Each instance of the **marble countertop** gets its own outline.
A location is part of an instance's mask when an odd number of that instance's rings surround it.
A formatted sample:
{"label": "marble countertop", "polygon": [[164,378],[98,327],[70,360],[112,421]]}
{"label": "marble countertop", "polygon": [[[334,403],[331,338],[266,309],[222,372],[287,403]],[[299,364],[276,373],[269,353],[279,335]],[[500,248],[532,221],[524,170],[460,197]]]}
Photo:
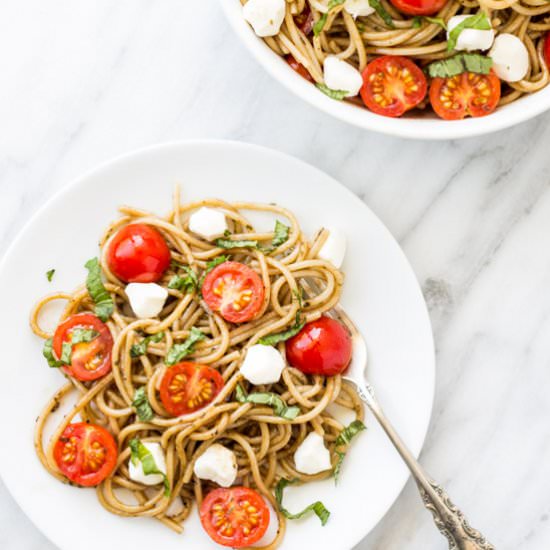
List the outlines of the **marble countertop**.
{"label": "marble countertop", "polygon": [[[236,39],[214,0],[195,2],[176,0],[96,0],[92,2],[23,0],[0,3],[0,254],[4,251],[25,222],[46,199],[78,175],[121,153],[157,142],[195,138],[225,138],[253,142],[285,151],[317,166],[339,179],[373,209],[403,246],[424,291],[432,319],[437,350],[437,383],[433,418],[421,461],[498,549],[538,550],[550,547],[550,506],[546,483],[550,477],[550,448],[548,435],[550,367],[550,255],[546,239],[550,226],[549,114],[505,132],[470,140],[445,142],[405,141],[362,131],[333,120],[294,97],[264,73]],[[393,508],[356,550],[444,550],[447,546],[420,503],[414,484],[410,481]],[[0,547],[4,550],[54,550],[53,546],[32,526],[0,482]]]}

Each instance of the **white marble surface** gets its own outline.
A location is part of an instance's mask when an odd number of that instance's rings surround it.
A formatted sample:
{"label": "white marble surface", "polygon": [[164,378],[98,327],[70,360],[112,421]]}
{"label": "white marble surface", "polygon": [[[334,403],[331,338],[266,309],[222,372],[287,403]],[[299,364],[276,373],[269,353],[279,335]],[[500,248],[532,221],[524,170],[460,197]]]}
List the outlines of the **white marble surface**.
{"label": "white marble surface", "polygon": [[[3,0],[0,9],[0,254],[36,209],[57,190],[99,162],[129,150],[157,142],[201,137],[237,139],[262,144],[291,153],[329,172],[360,196],[384,221],[403,246],[424,289],[433,323],[437,348],[438,370],[434,414],[422,461],[498,549],[539,550],[550,547],[550,504],[547,485],[550,474],[549,415],[550,335],[550,163],[548,153],[550,114],[496,135],[464,141],[436,143],[399,140],[364,132],[330,119],[290,95],[262,71],[231,33],[215,0],[93,0]],[[411,481],[382,523],[358,546],[358,550],[443,550],[447,547],[421,505]],[[4,550],[53,550],[53,546],[31,525],[0,482],[0,547]],[[2,453],[10,442],[1,442]]]}

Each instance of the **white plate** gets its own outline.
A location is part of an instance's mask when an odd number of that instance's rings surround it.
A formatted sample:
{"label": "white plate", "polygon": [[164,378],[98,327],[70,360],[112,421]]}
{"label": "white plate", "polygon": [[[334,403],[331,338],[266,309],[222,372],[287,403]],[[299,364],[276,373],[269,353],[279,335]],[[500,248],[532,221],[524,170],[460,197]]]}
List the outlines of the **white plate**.
{"label": "white plate", "polygon": [[[116,206],[125,203],[162,213],[169,211],[173,185],[181,184],[183,201],[207,197],[266,202],[275,201],[294,210],[306,231],[311,233],[324,224],[338,225],[348,235],[348,251],[344,266],[346,277],[342,302],[368,340],[370,356],[370,378],[394,423],[416,455],[420,452],[429,423],[434,389],[434,350],[429,320],[419,285],[403,253],[386,228],[358,198],[327,175],[293,158],[255,146],[228,142],[191,142],[158,146],[133,153],[102,166],[68,186],[45,205],[16,239],[0,266],[0,302],[4,313],[0,318],[0,332],[4,343],[1,367],[2,385],[0,412],[4,449],[0,456],[0,472],[17,502],[43,533],[63,550],[86,550],[132,548],[161,548],[165,550],[196,550],[216,547],[203,531],[195,514],[185,525],[184,535],[177,535],[150,518],[121,518],[106,512],[96,500],[95,492],[63,485],[44,471],[34,453],[32,436],[35,418],[52,392],[64,382],[59,372],[48,368],[41,354],[42,343],[29,329],[27,320],[34,301],[57,288],[70,290],[85,280],[84,261],[97,254],[97,239],[108,222],[117,217]],[[283,549],[314,547],[318,550],[348,550],[357,543],[375,526],[396,499],[409,474],[373,418],[367,419],[369,430],[358,438],[346,459],[338,488],[329,480],[289,491],[289,509],[321,498],[332,514],[329,523],[323,528],[315,517],[289,522]],[[56,268],[53,283],[46,282],[45,271]]]}
{"label": "white plate", "polygon": [[469,118],[458,121],[445,121],[435,116],[407,115],[400,118],[391,118],[378,115],[344,101],[336,101],[329,98],[300,76],[280,57],[271,50],[253,31],[242,16],[241,0],[220,0],[220,4],[233,28],[245,46],[270,75],[303,100],[338,119],[361,128],[391,135],[416,139],[449,139],[470,137],[489,133],[513,126],[536,116],[550,108],[550,86],[510,104],[499,108],[489,116],[477,118]]}

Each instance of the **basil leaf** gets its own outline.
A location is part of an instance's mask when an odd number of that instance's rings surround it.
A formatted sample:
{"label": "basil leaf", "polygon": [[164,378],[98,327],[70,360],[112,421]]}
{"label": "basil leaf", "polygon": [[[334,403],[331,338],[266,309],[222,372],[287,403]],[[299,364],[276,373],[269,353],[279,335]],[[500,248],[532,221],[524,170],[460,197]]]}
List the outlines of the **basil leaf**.
{"label": "basil leaf", "polygon": [[288,240],[289,236],[290,227],[277,220],[275,226],[274,232],[274,236],[272,242],[272,247],[277,247],[283,244]]}
{"label": "basil leaf", "polygon": [[204,273],[205,274],[206,274],[213,270],[216,267],[222,263],[228,261],[229,257],[225,255],[221,255],[206,263],[206,269]]}
{"label": "basil leaf", "polygon": [[164,332],[160,332],[155,334],[147,336],[138,343],[133,345],[130,350],[130,354],[132,358],[136,358],[146,354],[149,343],[159,343],[164,337]]}
{"label": "basil leaf", "polygon": [[415,28],[420,28],[422,25],[422,21],[423,19],[430,23],[439,25],[441,27],[445,30],[448,28],[444,20],[441,18],[426,16],[416,16],[413,18],[412,27]]}
{"label": "basil leaf", "polygon": [[472,53],[461,53],[450,58],[433,62],[427,67],[428,73],[432,78],[440,77],[441,78],[447,78],[467,72],[482,74],[489,74],[491,68],[493,63],[492,59],[483,55]]}
{"label": "basil leaf", "polygon": [[159,470],[152,455],[145,445],[137,437],[129,441],[129,446],[131,450],[131,461],[136,466],[141,462],[144,475],[158,474],[162,476],[163,478],[165,490],[165,496],[170,496],[170,486],[166,474]]}
{"label": "basil leaf", "polygon": [[51,338],[45,341],[42,352],[47,361],[50,368],[58,368],[64,365],[63,361],[56,359],[53,352],[53,339]]}
{"label": "basil leaf", "polygon": [[263,393],[261,392],[251,393],[247,395],[243,388],[238,384],[236,387],[236,400],[241,403],[265,404],[273,408],[275,415],[288,420],[293,420],[300,414],[300,408],[296,406],[288,407],[282,398],[278,394],[267,392]]}
{"label": "basil leaf", "polygon": [[[366,426],[359,420],[355,420],[342,430],[335,440],[335,447],[346,446],[350,444],[352,439],[360,432],[366,430]],[[336,452],[338,459],[333,471],[333,474],[336,485],[343,461],[345,457],[346,453],[341,451],[336,450]]]}
{"label": "basil leaf", "polygon": [[46,272],[46,275],[48,282],[51,282],[55,273],[56,270],[55,269],[51,269]]}
{"label": "basil leaf", "polygon": [[467,18],[460,23],[449,32],[447,47],[447,51],[451,51],[455,49],[458,38],[461,32],[466,29],[487,30],[491,30],[491,24],[486,14],[480,11],[480,12]]}
{"label": "basil leaf", "polygon": [[168,352],[165,360],[165,364],[170,366],[177,363],[192,352],[196,343],[202,340],[204,340],[205,336],[203,332],[192,326],[189,337],[182,343],[173,345]]}
{"label": "basil leaf", "polygon": [[154,416],[154,414],[147,397],[146,388],[144,385],[135,391],[133,400],[132,405],[136,410],[139,420],[143,422],[147,422],[151,420]]}
{"label": "basil leaf", "polygon": [[95,339],[99,335],[98,331],[92,329],[88,329],[76,328],[71,333],[71,344],[73,345],[81,343],[88,343]]}
{"label": "basil leaf", "polygon": [[387,11],[384,7],[379,0],[369,0],[369,4],[386,24],[389,28],[395,28],[395,26],[391,15]]}
{"label": "basil leaf", "polygon": [[195,291],[198,287],[198,279],[197,275],[193,269],[188,266],[180,266],[185,271],[186,275],[182,276],[177,274],[173,276],[170,280],[168,284],[168,288],[183,291],[186,293],[191,293]]}
{"label": "basil leaf", "polygon": [[420,28],[422,25],[422,17],[418,16],[415,16],[413,19],[412,23],[412,27],[416,29]]}
{"label": "basil leaf", "polygon": [[96,338],[99,334],[97,331],[90,329],[75,328],[71,333],[71,342],[63,342],[61,356],[58,361],[55,356],[53,350],[53,341],[51,338],[45,341],[43,349],[43,355],[46,359],[50,368],[59,368],[65,365],[70,365],[71,363],[73,345],[85,342],[90,342]]}
{"label": "basil leaf", "polygon": [[275,488],[275,496],[279,510],[287,519],[298,519],[304,516],[310,512],[314,512],[320,520],[323,526],[327,523],[330,513],[325,507],[321,501],[318,501],[308,506],[299,513],[293,514],[283,507],[282,503],[283,493],[284,489],[289,485],[295,482],[295,480],[289,480],[282,478],[277,484]]}
{"label": "basil leaf", "polygon": [[258,343],[260,344],[273,346],[280,342],[283,342],[291,338],[300,332],[305,324],[304,320],[303,322],[296,323],[288,330],[273,334],[265,336],[259,339]]}
{"label": "basil leaf", "polygon": [[95,314],[105,323],[111,316],[114,310],[114,302],[112,297],[105,287],[101,277],[101,267],[97,257],[89,260],[85,265],[88,270],[88,274],[86,282],[87,290],[95,304]]}
{"label": "basil leaf", "polygon": [[344,90],[334,90],[330,88],[324,84],[320,83],[316,83],[316,87],[322,92],[329,97],[333,99],[341,101],[348,95],[348,91]]}
{"label": "basil leaf", "polygon": [[254,240],[232,240],[223,238],[219,238],[215,240],[215,245],[220,248],[226,249],[241,248],[251,248],[258,249],[259,247],[258,241]]}
{"label": "basil leaf", "polygon": [[344,3],[346,0],[330,0],[327,7],[328,12],[323,14],[313,27],[314,36],[318,36],[323,30],[325,25],[328,18],[328,13],[335,7]]}

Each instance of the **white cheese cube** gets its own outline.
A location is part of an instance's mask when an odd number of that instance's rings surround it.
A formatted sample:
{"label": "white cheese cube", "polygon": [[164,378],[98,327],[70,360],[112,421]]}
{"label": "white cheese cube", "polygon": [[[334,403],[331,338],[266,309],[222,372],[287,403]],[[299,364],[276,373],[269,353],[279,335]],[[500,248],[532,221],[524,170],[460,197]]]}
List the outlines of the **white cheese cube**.
{"label": "white cheese cube", "polygon": [[318,257],[330,262],[338,269],[340,268],[343,262],[346,250],[346,237],[339,229],[332,227],[328,227],[326,228],[329,233],[324,243],[318,253]]}
{"label": "white cheese cube", "polygon": [[286,365],[285,360],[279,351],[275,347],[259,344],[251,346],[247,351],[245,358],[240,368],[240,372],[247,380],[256,385],[275,383],[279,381],[282,372]]}
{"label": "white cheese cube", "polygon": [[298,471],[308,475],[312,475],[332,468],[330,457],[330,453],[324,445],[324,441],[322,437],[315,432],[311,432],[302,442],[295,452],[294,457],[295,466]]}
{"label": "white cheese cube", "polygon": [[346,97],[352,97],[357,95],[363,84],[363,79],[361,74],[355,67],[333,55],[328,55],[324,61],[324,82],[327,87],[333,90],[347,91]]}
{"label": "white cheese cube", "polygon": [[[490,48],[493,42],[495,33],[493,29],[487,30],[467,29],[463,29],[458,36],[455,48],[457,50],[464,50],[468,51],[479,50],[486,50]],[[449,39],[450,32],[458,25],[471,16],[472,15],[455,15],[448,21],[447,40]]]}
{"label": "white cheese cube", "polygon": [[219,210],[207,207],[202,207],[192,214],[189,219],[189,229],[194,233],[208,240],[212,240],[216,238],[221,237],[228,228],[225,214]]}
{"label": "white cheese cube", "polygon": [[286,8],[286,4],[285,0],[249,0],[243,7],[243,14],[244,18],[253,28],[256,34],[260,37],[265,37],[274,36],[278,34],[284,20]]}
{"label": "white cheese cube", "polygon": [[127,285],[125,290],[130,302],[131,307],[137,317],[143,319],[156,317],[162,310],[168,296],[168,291],[163,287],[155,283],[131,283]]}
{"label": "white cheese cube", "polygon": [[529,54],[525,44],[516,36],[508,33],[504,33],[497,36],[492,47],[489,54],[493,61],[493,70],[499,78],[507,82],[516,82],[522,80],[527,75],[529,68]]}
{"label": "white cheese cube", "polygon": [[368,0],[345,0],[344,9],[349,13],[355,18],[359,16],[366,16],[370,15],[375,12],[375,9],[371,7]]}
{"label": "white cheese cube", "polygon": [[[140,460],[135,465],[130,457],[129,464],[129,474],[131,480],[147,485],[156,485],[164,482],[164,477],[160,474],[151,474],[145,475],[143,471],[143,466]],[[164,474],[166,474],[166,464],[163,450],[160,444],[155,442],[143,442],[143,444],[151,454],[158,470]]]}
{"label": "white cheese cube", "polygon": [[212,481],[223,487],[229,487],[234,483],[237,475],[237,463],[235,454],[233,452],[222,445],[215,443],[208,448],[195,462],[193,470],[196,476],[200,478]]}

